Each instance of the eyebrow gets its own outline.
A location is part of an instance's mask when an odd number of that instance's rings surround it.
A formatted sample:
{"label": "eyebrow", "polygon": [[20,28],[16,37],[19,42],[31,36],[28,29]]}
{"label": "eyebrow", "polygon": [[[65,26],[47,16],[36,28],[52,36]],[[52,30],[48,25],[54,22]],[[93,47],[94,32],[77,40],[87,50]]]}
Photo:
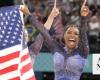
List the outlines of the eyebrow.
{"label": "eyebrow", "polygon": [[[80,33],[78,29],[77,30],[78,35]],[[68,29],[67,32],[72,30]],[[75,29],[75,31],[76,31],[76,30]]]}

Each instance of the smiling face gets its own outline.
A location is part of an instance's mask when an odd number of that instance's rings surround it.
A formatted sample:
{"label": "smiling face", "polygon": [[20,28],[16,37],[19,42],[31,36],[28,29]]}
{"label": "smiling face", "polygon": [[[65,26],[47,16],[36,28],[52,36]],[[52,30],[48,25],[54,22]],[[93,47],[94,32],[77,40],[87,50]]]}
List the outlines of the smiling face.
{"label": "smiling face", "polygon": [[79,40],[79,31],[77,27],[71,26],[73,27],[69,27],[65,33],[64,37],[65,41],[65,43],[68,49],[73,49],[77,48],[77,47]]}

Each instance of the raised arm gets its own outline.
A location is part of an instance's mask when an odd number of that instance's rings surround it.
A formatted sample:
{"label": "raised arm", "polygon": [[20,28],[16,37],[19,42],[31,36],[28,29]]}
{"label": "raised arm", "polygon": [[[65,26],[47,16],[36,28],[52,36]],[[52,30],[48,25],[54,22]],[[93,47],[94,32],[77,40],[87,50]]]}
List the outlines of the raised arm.
{"label": "raised arm", "polygon": [[81,17],[81,25],[79,29],[80,31],[80,50],[82,54],[82,56],[86,58],[89,52],[89,46],[87,36],[87,22],[85,18]]}
{"label": "raised arm", "polygon": [[89,46],[87,36],[87,15],[89,14],[89,10],[87,6],[83,5],[85,6],[82,6],[81,11],[81,20],[80,18],[81,22],[80,20],[81,24],[79,29],[80,31],[80,51],[82,52],[79,52],[83,54],[81,55],[86,58],[87,58],[87,56],[89,52]]}
{"label": "raised arm", "polygon": [[[40,51],[41,50],[44,39],[42,35],[41,36],[41,32],[35,39],[34,41],[29,48],[31,56],[32,55],[37,55]],[[48,30],[50,30],[52,24],[55,16],[56,16],[55,12],[56,8],[55,10],[53,9],[49,17],[48,18],[48,19],[44,25],[44,27]],[[58,14],[58,13],[57,12],[57,14]],[[50,46],[49,47],[50,49]]]}
{"label": "raised arm", "polygon": [[[49,34],[49,32],[48,32],[51,27],[52,23],[53,23],[54,17],[56,15],[52,14],[54,15],[49,14],[51,15],[48,17],[48,19],[44,25],[36,19],[34,15],[29,16],[32,18],[30,20],[33,25],[39,30],[44,38],[46,43],[50,49],[50,50],[54,52],[57,51],[61,51],[58,49],[58,45],[57,42],[55,42]],[[52,13],[52,12],[51,11],[51,13]]]}
{"label": "raised arm", "polygon": [[51,12],[45,24],[44,23],[44,27],[48,30],[50,30],[51,27],[53,23],[55,17],[59,14],[59,10],[55,7],[54,7]]}

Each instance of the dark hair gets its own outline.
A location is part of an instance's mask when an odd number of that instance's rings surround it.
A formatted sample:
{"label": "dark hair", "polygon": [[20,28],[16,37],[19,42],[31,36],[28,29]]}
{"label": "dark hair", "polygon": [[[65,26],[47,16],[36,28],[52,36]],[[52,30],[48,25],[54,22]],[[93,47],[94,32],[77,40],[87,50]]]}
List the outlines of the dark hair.
{"label": "dark hair", "polygon": [[79,29],[78,25],[74,24],[70,24],[66,26],[65,27],[65,31],[66,33],[67,29],[71,27],[75,27]]}

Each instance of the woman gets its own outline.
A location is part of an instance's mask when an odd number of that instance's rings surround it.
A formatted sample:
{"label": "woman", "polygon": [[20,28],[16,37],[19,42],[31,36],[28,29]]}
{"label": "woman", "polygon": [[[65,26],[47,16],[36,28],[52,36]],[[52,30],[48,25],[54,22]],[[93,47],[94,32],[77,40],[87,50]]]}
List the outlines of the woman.
{"label": "woman", "polygon": [[[39,30],[40,30],[41,34],[41,37],[42,35],[44,39],[45,41],[45,42],[54,55],[54,66],[55,76],[55,80],[79,80],[82,73],[83,68],[84,66],[85,60],[89,51],[88,43],[86,33],[85,23],[85,19],[86,18],[82,17],[81,22],[82,25],[79,28],[75,25],[69,25],[69,26],[65,32],[64,36],[65,42],[65,46],[64,48],[62,44],[60,44],[51,37],[48,32],[50,29],[54,19],[59,13],[58,9],[55,7],[54,7],[47,21],[44,25],[37,20],[36,19],[33,14],[32,16],[31,14],[31,21],[34,26]],[[85,5],[84,7],[82,7],[81,11],[83,12],[82,16],[87,16],[88,11],[86,12],[84,12],[84,9],[86,9]]]}
{"label": "woman", "polygon": [[[88,53],[89,53],[87,39],[84,23],[85,19],[84,21],[84,18],[82,18],[83,20],[82,19],[81,24],[84,24],[80,26],[82,27],[78,29],[75,25],[70,25],[70,26],[66,31],[64,36],[66,49],[65,50],[62,46],[64,45],[61,45],[53,40],[51,36],[49,35],[47,30],[44,28],[42,24],[37,21],[35,20],[37,19],[32,18],[32,20],[31,20],[34,26],[35,24],[36,28],[40,30],[45,40],[45,41],[51,50],[54,54],[54,60],[55,80],[79,80],[82,73],[83,67],[84,67],[85,59],[86,58]],[[48,24],[44,25],[47,26],[51,26],[49,21]],[[79,38],[80,40],[80,45],[78,45],[79,43]],[[49,27],[48,30],[50,29]],[[80,33],[80,37],[79,35]]]}

